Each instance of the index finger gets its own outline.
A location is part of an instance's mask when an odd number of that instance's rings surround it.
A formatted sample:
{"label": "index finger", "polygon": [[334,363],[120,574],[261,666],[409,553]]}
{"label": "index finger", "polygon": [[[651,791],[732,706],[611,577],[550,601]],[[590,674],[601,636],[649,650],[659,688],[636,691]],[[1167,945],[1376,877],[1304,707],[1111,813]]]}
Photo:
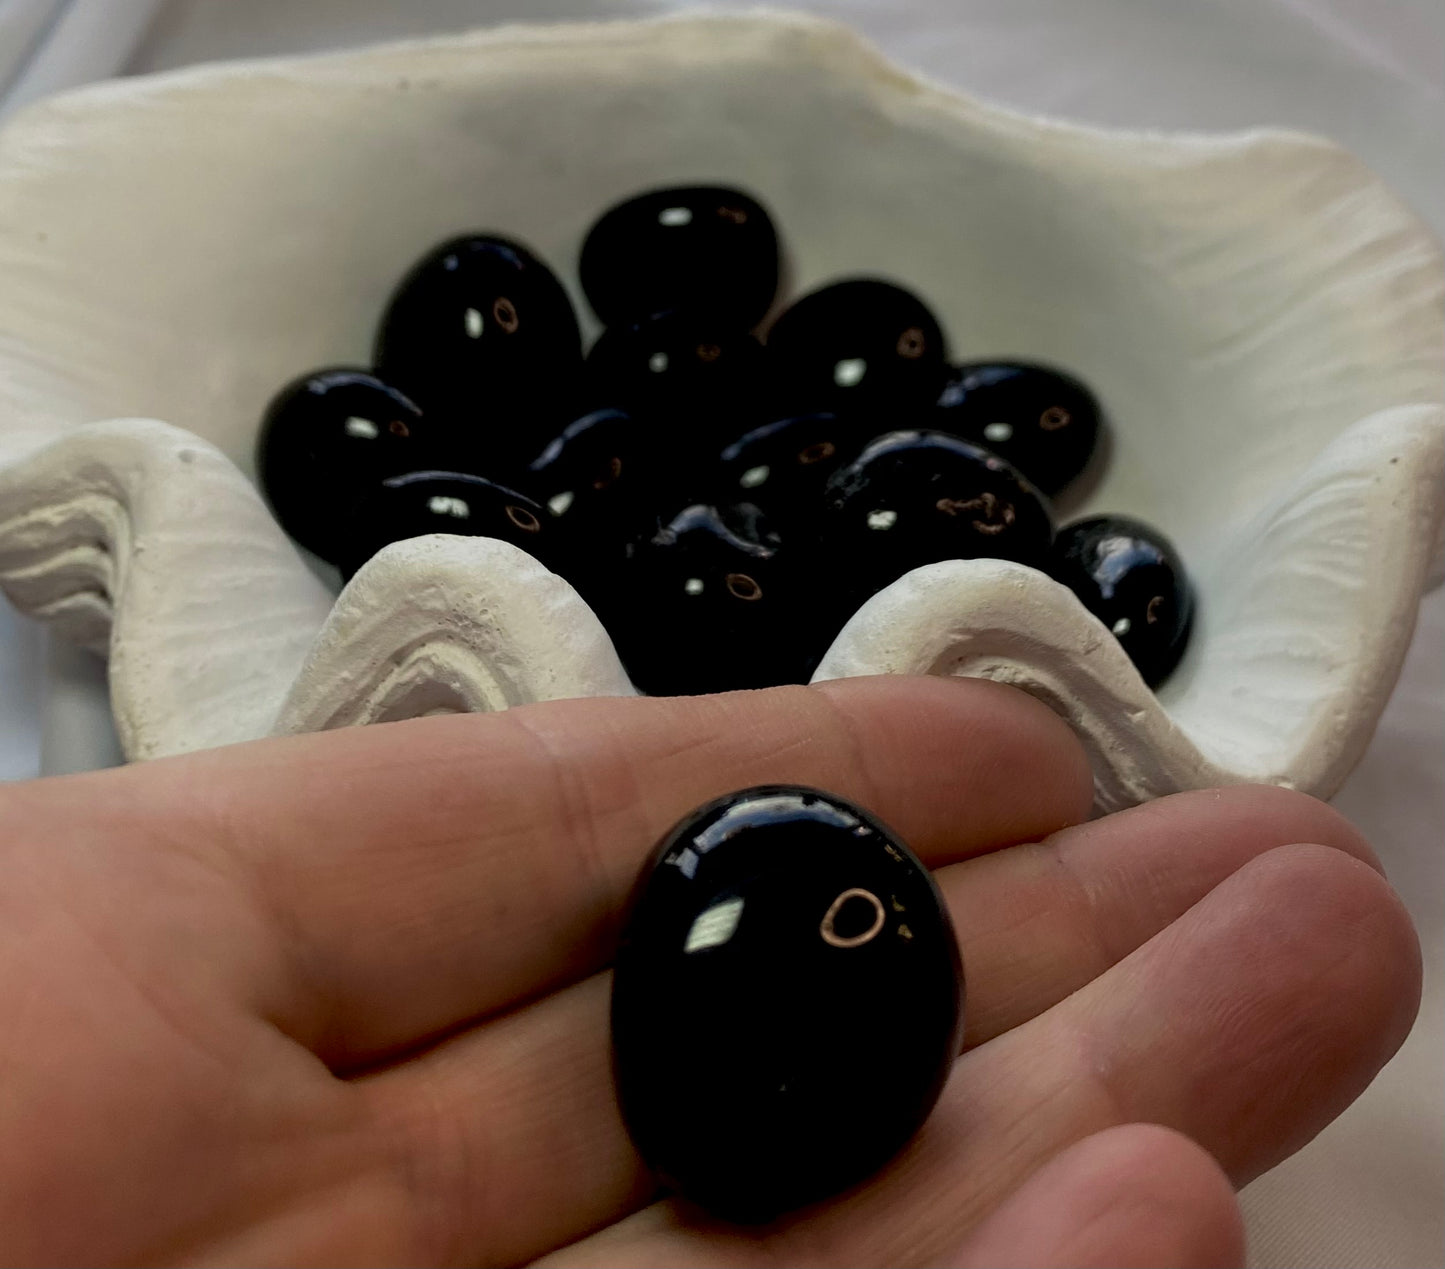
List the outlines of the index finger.
{"label": "index finger", "polygon": [[587,975],[610,959],[616,918],[641,863],[661,834],[696,805],[737,788],[769,781],[817,785],[862,803],[895,827],[931,865],[1040,836],[1085,817],[1092,798],[1087,759],[1067,726],[1043,705],[1015,690],[978,680],[892,678],[695,698],[582,700],[525,707],[491,715],[425,719],[257,744],[175,760],[176,776],[205,811],[201,827],[243,871],[283,949],[284,981],[273,984],[267,1016],[336,1065],[361,1063]]}

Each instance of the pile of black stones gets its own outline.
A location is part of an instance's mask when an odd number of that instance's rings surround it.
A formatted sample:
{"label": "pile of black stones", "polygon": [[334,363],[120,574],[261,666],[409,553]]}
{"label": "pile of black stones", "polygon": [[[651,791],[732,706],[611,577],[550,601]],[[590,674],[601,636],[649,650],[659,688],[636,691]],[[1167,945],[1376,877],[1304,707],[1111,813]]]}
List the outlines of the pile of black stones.
{"label": "pile of black stones", "polygon": [[257,463],[263,489],[279,522],[295,541],[350,576],[386,544],[432,532],[484,536],[513,543],[568,580],[602,620],[634,685],[649,695],[693,694],[808,681],[841,626],[865,600],[914,568],[948,559],[999,558],[1034,567],[1065,583],[1115,635],[1149,685],[1159,685],[1182,656],[1193,614],[1192,590],[1177,552],[1157,529],[1125,516],[1093,516],[1057,529],[1050,504],[1096,463],[1102,415],[1090,389],[1060,369],[1024,362],[951,363],[942,327],[919,296],[883,277],[843,277],[797,298],[769,322],[780,292],[781,252],[774,222],[758,201],[738,189],[708,186],[650,190],[608,209],[588,232],[579,257],[579,286],[605,330],[586,352],[568,292],[551,269],[517,240],[478,233],[443,242],[417,262],[390,298],[377,330],[372,368],[329,368],[304,374],[274,397],[260,429]]}

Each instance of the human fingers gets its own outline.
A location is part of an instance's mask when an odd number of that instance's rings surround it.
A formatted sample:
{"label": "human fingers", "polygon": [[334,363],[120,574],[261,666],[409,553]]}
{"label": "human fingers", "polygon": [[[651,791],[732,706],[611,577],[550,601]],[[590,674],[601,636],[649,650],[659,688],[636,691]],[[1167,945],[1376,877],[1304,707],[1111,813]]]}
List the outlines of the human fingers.
{"label": "human fingers", "polygon": [[939,1261],[1047,1159],[1078,1140],[1116,1124],[1147,1120],[1172,1127],[1201,1142],[1239,1185],[1302,1146],[1357,1095],[1404,1039],[1419,999],[1419,948],[1401,903],[1375,871],[1340,852],[1317,846],[1288,846],[1251,861],[1144,946],[1044,1014],[963,1056],[922,1134],[882,1175],[845,1197],[756,1231],[724,1227],[676,1201],[658,1203],[547,1259],[558,1265],[924,1264]]}
{"label": "human fingers", "polygon": [[[1235,790],[1224,796],[1186,795],[1160,803],[1156,814],[1120,814],[1091,824],[1070,870],[1041,873],[1043,855],[1026,845],[987,857],[998,865],[966,884],[967,870],[985,862],[981,859],[943,869],[940,878],[953,909],[969,979],[969,1027],[977,999],[995,1026],[1036,999],[1059,1000],[1098,969],[1126,955],[1128,932],[1141,944],[1250,858],[1312,831],[1345,849],[1369,853],[1356,832],[1329,809],[1303,796],[1263,790]],[[509,1141],[553,1140],[567,1167],[520,1166],[496,1181],[471,1183],[499,1199],[500,1220],[477,1222],[475,1208],[455,1211],[461,1242],[485,1260],[496,1249],[490,1240],[513,1230],[506,1252],[535,1254],[625,1211],[648,1181],[623,1132],[611,1093],[603,988],[585,1011],[565,995],[534,1005],[535,1037],[519,1026],[501,1051],[512,1076],[501,1076],[490,1027],[459,1038],[428,1057],[384,1075],[375,1088],[401,1141],[400,1156],[435,1161],[433,1118],[440,1116],[475,1145],[467,1157],[506,1158]],[[1031,922],[1011,925],[1008,917],[1016,884],[1032,895],[1052,929],[1047,966],[1020,949],[1041,937]],[[995,913],[978,940],[970,928],[975,917]],[[1062,890],[1052,895],[1038,878],[1052,875]],[[557,1032],[576,1036],[576,1045],[558,1046]],[[1168,851],[1175,842],[1188,848],[1188,858]],[[1110,956],[1098,950],[1111,931]]]}
{"label": "human fingers", "polygon": [[975,1228],[946,1263],[956,1269],[1225,1269],[1244,1264],[1245,1241],[1242,1216],[1229,1179],[1210,1155],[1187,1137],[1154,1124],[1129,1124],[1103,1130],[1068,1147],[1044,1164]]}
{"label": "human fingers", "polygon": [[1092,980],[1183,914],[1214,887],[1252,859],[1280,845],[1300,840],[1330,846],[1378,868],[1374,852],[1358,830],[1328,805],[1298,793],[1267,786],[1240,786],[1178,794],[1063,830],[1043,840],[943,867],[936,875],[958,929],[969,979],[966,1042],[971,1048],[1030,1019]]}
{"label": "human fingers", "polygon": [[819,785],[863,803],[902,833],[925,859],[937,864],[1044,834],[1087,815],[1091,780],[1082,749],[1062,720],[1023,693],[981,681],[893,678],[699,698],[570,701],[480,716],[427,719],[197,755],[176,764],[171,777],[202,810],[191,831],[210,835],[269,925],[287,970],[261,986],[265,1015],[338,1067],[353,1067],[592,973],[609,959],[619,912],[644,857],[667,828],[695,805],[737,788],[770,781]]}

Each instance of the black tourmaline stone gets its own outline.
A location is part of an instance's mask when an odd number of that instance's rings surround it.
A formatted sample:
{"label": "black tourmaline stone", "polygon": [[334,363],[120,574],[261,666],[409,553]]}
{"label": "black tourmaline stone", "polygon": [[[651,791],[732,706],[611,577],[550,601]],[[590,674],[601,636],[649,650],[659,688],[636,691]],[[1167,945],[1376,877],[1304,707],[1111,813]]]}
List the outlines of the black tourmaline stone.
{"label": "black tourmaline stone", "polygon": [[521,481],[526,492],[547,508],[570,563],[566,577],[600,615],[612,611],[631,544],[651,537],[689,499],[678,491],[677,470],[660,459],[655,426],[623,411],[606,409],[592,412],[574,421],[535,459]]}
{"label": "black tourmaline stone", "polygon": [[546,506],[553,516],[584,536],[616,540],[619,546],[645,528],[664,492],[665,480],[670,473],[657,454],[656,428],[619,409],[602,409],[588,413],[567,426],[531,464],[524,479],[527,491]]}
{"label": "black tourmaline stone", "polygon": [[897,1153],[920,1128],[936,1102],[962,1040],[963,976],[954,930],[928,871],[897,836],[867,813],[832,794],[795,786],[766,786],[733,793],[695,811],[664,838],[643,873],[616,959],[611,1015],[615,1073],[622,1115],[641,1156],[666,1184],[719,1217],[752,1224],[831,1195],[867,1178]]}
{"label": "black tourmaline stone", "polygon": [[999,558],[1047,570],[1053,529],[1048,505],[1020,474],[997,455],[946,433],[902,430],[873,439],[852,463],[836,472],[827,487],[826,528],[837,588],[860,601],[915,568],[951,559]]}
{"label": "black tourmaline stone", "polygon": [[827,482],[834,471],[855,457],[863,444],[876,430],[852,417],[821,413],[776,420],[745,433],[722,451],[718,472],[719,497],[743,498],[762,508],[786,533],[818,534]]}
{"label": "black tourmaline stone", "polygon": [[723,324],[712,316],[673,311],[608,328],[591,348],[586,361],[587,393],[599,405],[626,410],[658,424],[662,461],[695,463],[715,458],[735,420],[761,409],[765,385],[765,349],[748,331]]}
{"label": "black tourmaline stone", "polygon": [[917,295],[886,281],[860,277],[833,283],[797,299],[776,321],[766,336],[779,402],[791,411],[868,412],[901,420],[935,403],[946,376],[944,336],[935,316]]}
{"label": "black tourmaline stone", "polygon": [[1095,449],[1100,429],[1100,412],[1094,395],[1079,381],[1054,369],[1030,364],[1002,363],[959,366],[953,371],[940,396],[931,425],[993,450],[1020,470],[1044,494],[1053,498],[1083,471]]}
{"label": "black tourmaline stone", "polygon": [[315,371],[288,384],[271,402],[259,429],[256,463],[260,485],[281,527],[299,544],[333,563],[344,549],[344,536],[349,530],[349,517],[359,497],[383,478],[431,464],[438,439],[430,422],[407,396],[362,369],[338,368]]}
{"label": "black tourmaline stone", "polygon": [[756,505],[739,503],[717,507],[699,504],[684,508],[652,537],[633,546],[615,598],[599,597],[594,605],[613,638],[619,656],[635,686],[647,695],[690,695],[807,682],[837,630],[826,627],[827,616],[812,599],[807,557],[795,557]]}
{"label": "black tourmaline stone", "polygon": [[567,420],[562,416],[575,403],[583,358],[579,326],[564,288],[546,264],[519,243],[495,236],[473,235],[443,242],[414,266],[393,294],[380,324],[374,353],[379,374],[408,392],[430,413],[444,417],[495,471],[495,463],[532,457]]}
{"label": "black tourmaline stone", "polygon": [[1161,532],[1146,523],[1123,516],[1100,516],[1077,522],[1060,530],[1053,547],[1052,575],[1074,592],[1086,608],[1113,632],[1149,687],[1158,686],[1176,666],[1186,647],[1194,613],[1193,590],[1176,549]]}
{"label": "black tourmaline stone", "polygon": [[736,189],[709,186],[658,189],[638,195],[610,208],[591,228],[583,245],[579,263],[580,284],[599,319],[609,326],[673,308],[708,314],[742,330],[756,326],[771,306],[779,281],[779,244],[771,218],[757,201]]}
{"label": "black tourmaline stone", "polygon": [[417,471],[377,483],[358,504],[349,524],[345,546],[336,562],[348,578],[381,549],[391,543],[430,534],[487,537],[505,541],[528,552],[553,571],[564,572],[565,556],[555,525],[546,509],[524,494],[480,477],[455,472]]}

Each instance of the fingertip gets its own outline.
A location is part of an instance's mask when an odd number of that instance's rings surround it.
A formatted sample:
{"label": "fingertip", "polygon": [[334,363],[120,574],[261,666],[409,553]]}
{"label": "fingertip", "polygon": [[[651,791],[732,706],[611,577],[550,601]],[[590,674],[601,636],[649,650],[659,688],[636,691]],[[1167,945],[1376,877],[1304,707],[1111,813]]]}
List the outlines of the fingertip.
{"label": "fingertip", "polygon": [[[1133,982],[1127,1009],[1091,1025],[1110,1029],[1113,1054],[1109,1088],[1128,1116],[1171,1123],[1203,1142],[1241,1186],[1304,1146],[1360,1095],[1408,1035],[1418,1007],[1420,978],[1418,943],[1410,918],[1389,884],[1364,862],[1328,845],[1294,844],[1276,847],[1247,862],[1113,973]],[[1164,1024],[1175,1003],[1187,997],[1190,1005]]]}
{"label": "fingertip", "polygon": [[1068,1266],[1083,1269],[1137,1266],[1173,1266],[1182,1269],[1244,1265],[1245,1235],[1241,1212],[1228,1177],[1208,1152],[1180,1133],[1158,1125],[1137,1123],[1113,1127],[1076,1142],[1040,1168],[976,1229],[951,1262],[955,1269]]}
{"label": "fingertip", "polygon": [[[884,787],[924,762],[941,773],[940,794],[954,803],[955,849],[933,854],[935,863],[1042,837],[1087,819],[1093,807],[1093,776],[1086,750],[1067,722],[1041,701],[1017,688],[983,679],[932,675],[902,675],[833,680],[813,685],[810,690],[827,700],[858,738],[875,784]],[[970,840],[957,803],[957,790],[967,787],[978,823],[989,825],[989,842]]]}
{"label": "fingertip", "polygon": [[1416,926],[1399,894],[1374,864],[1331,844],[1304,842],[1279,847],[1256,860],[1249,871],[1259,874],[1269,891],[1287,898],[1296,910],[1301,938],[1321,949],[1332,946],[1338,950],[1332,966],[1338,999],[1356,1001],[1356,1007],[1345,1020],[1359,1044],[1374,1047],[1377,1067],[1389,1059],[1408,1036],[1417,1015],[1423,984],[1423,960]]}

